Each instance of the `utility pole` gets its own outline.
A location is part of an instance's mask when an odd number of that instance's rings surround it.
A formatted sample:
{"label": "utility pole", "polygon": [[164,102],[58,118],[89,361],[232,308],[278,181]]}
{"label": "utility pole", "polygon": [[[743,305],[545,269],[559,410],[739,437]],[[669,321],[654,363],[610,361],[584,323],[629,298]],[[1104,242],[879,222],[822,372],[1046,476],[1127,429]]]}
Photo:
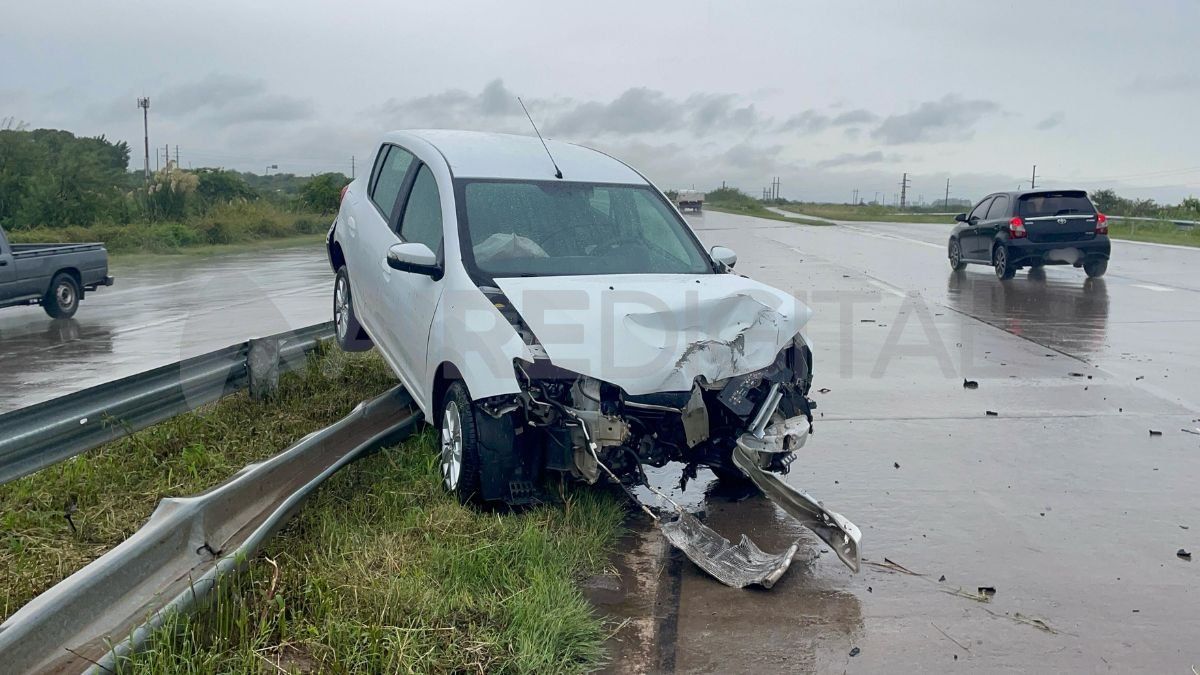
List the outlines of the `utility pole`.
{"label": "utility pole", "polygon": [[170,149],[169,144],[164,144],[164,161],[163,168],[169,171],[170,167]]}
{"label": "utility pole", "polygon": [[1037,175],[1036,173],[1037,165],[1034,163],[1031,177],[1030,190],[1036,189],[1036,179]]}
{"label": "utility pole", "polygon": [[355,158],[352,154],[351,162],[352,174],[351,179],[352,177],[352,181],[356,176],[355,175]]}
{"label": "utility pole", "polygon": [[906,172],[903,174],[902,181],[900,185],[901,189],[899,203],[901,211],[905,208],[907,199],[906,200],[907,189],[910,183]]}
{"label": "utility pole", "polygon": [[176,154],[175,161],[176,165],[178,168],[182,168],[181,165],[180,159],[179,146],[177,145],[175,146]]}
{"label": "utility pole", "polygon": [[944,204],[942,205],[946,208],[949,208],[948,200],[949,196],[950,179],[948,177],[946,181]]}
{"label": "utility pole", "polygon": [[149,169],[148,118],[148,112],[150,105],[150,101],[149,97],[137,98],[137,106],[143,109],[144,125],[144,182],[148,188],[150,178]]}

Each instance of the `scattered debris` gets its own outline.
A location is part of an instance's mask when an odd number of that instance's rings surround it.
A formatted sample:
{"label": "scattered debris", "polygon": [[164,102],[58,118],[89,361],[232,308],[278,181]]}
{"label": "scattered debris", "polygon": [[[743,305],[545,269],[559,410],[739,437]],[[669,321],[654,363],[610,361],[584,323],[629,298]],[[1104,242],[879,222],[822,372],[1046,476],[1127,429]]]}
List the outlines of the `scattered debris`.
{"label": "scattered debris", "polygon": [[994,596],[996,593],[996,588],[989,586],[984,586],[982,587],[978,587],[978,592],[982,595],[990,597]]}
{"label": "scattered debris", "polygon": [[826,388],[822,388],[817,390],[817,393],[824,394],[830,393],[832,389]]}
{"label": "scattered debris", "polygon": [[894,462],[894,468],[899,470],[900,466],[898,462]]}
{"label": "scattered debris", "polygon": [[1141,380],[1144,379],[1144,376],[1137,376],[1135,379],[1135,381]]}
{"label": "scattered debris", "polygon": [[863,323],[875,323],[875,319],[861,319],[860,322]]}
{"label": "scattered debris", "polygon": [[977,389],[979,385],[977,381],[968,380],[964,378],[963,385],[964,389]]}
{"label": "scattered debris", "polygon": [[1195,435],[1200,435],[1200,429],[1195,429],[1181,428],[1181,431],[1187,433]]}
{"label": "scattered debris", "polygon": [[65,504],[64,509],[64,518],[68,523],[73,534],[78,534],[77,528],[73,521],[72,517],[77,511],[77,495],[71,494]]}
{"label": "scattered debris", "polygon": [[1192,555],[1191,553],[1182,548],[1177,551],[1176,555],[1181,559],[1188,561],[1191,561]]}
{"label": "scattered debris", "polygon": [[1162,435],[1162,431],[1151,429],[1149,431],[1149,435],[1152,436],[1160,436]]}
{"label": "scattered debris", "polygon": [[856,646],[849,651],[849,655],[850,657],[854,657],[856,656],[860,653],[860,649]]}
{"label": "scattered debris", "polygon": [[871,593],[873,592],[873,588],[870,586],[868,586],[867,589],[869,593]]}
{"label": "scattered debris", "polygon": [[[963,644],[951,636],[942,629],[932,622],[930,624],[944,636],[963,650],[969,652],[969,647]],[[954,657],[957,658],[957,655]]]}
{"label": "scattered debris", "polygon": [[987,416],[997,416],[1000,414],[999,413],[995,411],[987,410],[986,413]]}
{"label": "scattered debris", "polygon": [[940,582],[945,582],[946,580],[946,579],[945,575],[941,575],[938,580]]}
{"label": "scattered debris", "polygon": [[953,589],[942,589],[942,592],[964,598],[973,600],[982,603],[989,603],[992,597],[983,593],[971,593],[960,588]]}
{"label": "scattered debris", "polygon": [[1075,372],[1069,372],[1068,375],[1072,377],[1085,377],[1085,373]]}
{"label": "scattered debris", "polygon": [[868,561],[862,561],[866,564],[890,571],[897,572],[913,576],[924,577],[924,574],[914,572],[897,563],[885,557],[883,563],[880,563]]}
{"label": "scattered debris", "polygon": [[1179,527],[1184,530],[1188,530],[1189,528],[1189,526],[1181,524],[1180,523]]}

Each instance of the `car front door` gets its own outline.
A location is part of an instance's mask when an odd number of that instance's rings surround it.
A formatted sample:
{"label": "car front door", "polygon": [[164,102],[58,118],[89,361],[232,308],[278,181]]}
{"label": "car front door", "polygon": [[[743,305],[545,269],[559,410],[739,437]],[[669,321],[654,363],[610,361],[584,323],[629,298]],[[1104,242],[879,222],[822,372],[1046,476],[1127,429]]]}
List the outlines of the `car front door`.
{"label": "car front door", "polygon": [[988,260],[988,255],[980,255],[981,239],[979,228],[987,213],[989,205],[992,201],[992,196],[988,196],[975,206],[968,215],[960,241],[964,257],[974,261],[983,260]]}
{"label": "car front door", "polygon": [[[412,368],[412,376],[407,385],[417,400],[426,400],[431,383],[426,380],[429,338],[434,314],[444,288],[442,278],[435,279],[430,275],[391,269],[381,256],[384,284],[382,288],[384,296],[381,305],[391,319],[385,323],[386,340],[394,344],[405,365]],[[392,230],[389,246],[402,242],[424,243],[436,254],[444,269],[442,193],[432,169],[420,162],[414,165],[398,204],[397,233]],[[453,195],[452,189],[447,184],[444,194]],[[454,222],[455,214],[450,213],[450,220]]]}
{"label": "car front door", "polygon": [[984,260],[991,260],[991,248],[996,236],[1002,229],[1007,231],[1009,220],[1009,210],[1010,200],[1007,195],[996,195],[992,201],[983,220],[978,227],[979,243],[979,252]]}
{"label": "car front door", "polygon": [[12,251],[8,244],[4,233],[0,230],[0,303],[2,303],[8,298],[16,293],[16,266]]}

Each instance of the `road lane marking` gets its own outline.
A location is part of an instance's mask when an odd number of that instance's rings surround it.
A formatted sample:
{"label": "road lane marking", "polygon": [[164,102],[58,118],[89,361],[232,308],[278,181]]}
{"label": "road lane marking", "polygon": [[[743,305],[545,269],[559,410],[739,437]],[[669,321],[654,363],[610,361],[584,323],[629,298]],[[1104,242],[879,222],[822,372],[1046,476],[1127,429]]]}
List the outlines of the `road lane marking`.
{"label": "road lane marking", "polygon": [[1158,292],[1172,292],[1177,289],[1151,284],[1134,283],[1136,284],[1131,284],[1132,286]]}
{"label": "road lane marking", "polygon": [[901,298],[905,298],[906,294],[900,290],[884,282],[869,278],[867,280],[870,284],[879,288],[888,293]]}

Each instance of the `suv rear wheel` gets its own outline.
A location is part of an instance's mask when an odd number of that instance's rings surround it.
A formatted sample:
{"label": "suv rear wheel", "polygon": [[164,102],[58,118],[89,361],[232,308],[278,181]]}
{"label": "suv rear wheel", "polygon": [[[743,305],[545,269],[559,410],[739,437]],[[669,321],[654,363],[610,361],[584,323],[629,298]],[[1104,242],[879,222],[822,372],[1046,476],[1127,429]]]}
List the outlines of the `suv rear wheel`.
{"label": "suv rear wheel", "polygon": [[1012,279],[1015,274],[1016,270],[1011,264],[1008,258],[1007,248],[1003,244],[999,244],[994,247],[992,259],[996,275],[998,279],[1005,280]]}
{"label": "suv rear wheel", "polygon": [[1089,278],[1097,278],[1101,277],[1106,273],[1108,260],[1094,260],[1084,263],[1084,270]]}

